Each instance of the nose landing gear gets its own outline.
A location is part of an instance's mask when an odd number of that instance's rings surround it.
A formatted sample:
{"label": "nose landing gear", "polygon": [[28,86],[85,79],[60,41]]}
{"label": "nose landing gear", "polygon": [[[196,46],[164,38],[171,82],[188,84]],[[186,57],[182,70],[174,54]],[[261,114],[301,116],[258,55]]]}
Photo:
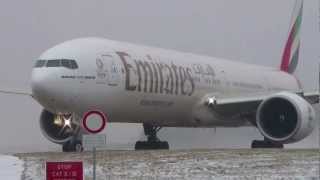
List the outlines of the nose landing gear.
{"label": "nose landing gear", "polygon": [[77,137],[73,137],[70,141],[65,142],[62,146],[62,151],[65,152],[82,152],[83,150],[83,148],[81,140],[80,141]]}
{"label": "nose landing gear", "polygon": [[135,150],[148,150],[165,149],[169,149],[169,145],[167,141],[160,141],[160,140],[157,136],[157,132],[163,127],[159,127],[153,126],[149,124],[143,123],[144,133],[147,137],[147,141],[137,141],[135,145]]}

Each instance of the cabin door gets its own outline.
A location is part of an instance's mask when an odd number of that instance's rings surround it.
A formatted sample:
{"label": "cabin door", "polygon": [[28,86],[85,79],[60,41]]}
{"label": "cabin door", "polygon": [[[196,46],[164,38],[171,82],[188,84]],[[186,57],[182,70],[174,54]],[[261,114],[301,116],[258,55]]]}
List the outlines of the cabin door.
{"label": "cabin door", "polygon": [[106,81],[109,86],[116,86],[119,84],[120,78],[120,68],[113,56],[109,54],[103,54],[101,60],[103,61],[99,65],[101,69],[105,69],[104,70],[106,77],[105,76]]}

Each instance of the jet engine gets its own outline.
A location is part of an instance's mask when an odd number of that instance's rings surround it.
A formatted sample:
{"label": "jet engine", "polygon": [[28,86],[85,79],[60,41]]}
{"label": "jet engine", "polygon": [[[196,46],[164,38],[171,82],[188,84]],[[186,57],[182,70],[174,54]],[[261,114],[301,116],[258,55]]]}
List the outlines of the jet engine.
{"label": "jet engine", "polygon": [[315,125],[315,111],[311,104],[304,99],[300,96],[296,94],[288,92],[281,92],[270,97],[264,100],[259,106],[256,115],[257,124],[258,128],[264,137],[273,142],[282,144],[293,143],[301,140],[309,135],[312,131]]}
{"label": "jet engine", "polygon": [[46,138],[52,142],[59,144],[63,144],[71,140],[73,136],[77,134],[79,130],[79,126],[74,123],[73,122],[73,116],[70,114],[54,114],[44,109],[41,114],[40,119],[40,127],[43,134]]}

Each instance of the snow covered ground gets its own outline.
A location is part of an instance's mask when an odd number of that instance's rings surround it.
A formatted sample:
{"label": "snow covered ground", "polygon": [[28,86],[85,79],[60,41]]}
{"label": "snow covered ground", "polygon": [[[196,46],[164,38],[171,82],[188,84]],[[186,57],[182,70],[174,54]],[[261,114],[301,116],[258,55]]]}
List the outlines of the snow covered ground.
{"label": "snow covered ground", "polygon": [[[250,150],[242,149],[240,150],[186,150],[164,151],[99,151],[97,154],[97,180],[116,179],[155,179],[159,180],[206,179],[315,179],[319,179],[320,163],[320,150]],[[15,155],[20,158],[24,163],[24,169],[21,175],[22,179],[31,180],[44,179],[44,165],[46,160],[58,161],[73,160],[80,160],[84,161],[85,173],[86,180],[91,179],[92,175],[92,155],[89,151],[82,153],[39,153],[19,154]],[[20,165],[13,165],[5,169],[11,171],[21,172]],[[21,162],[14,158],[10,164],[14,162],[18,164]]]}
{"label": "snow covered ground", "polygon": [[3,180],[17,180],[21,179],[21,175],[23,170],[23,161],[19,160],[19,158],[14,156],[4,155],[0,155],[0,179]]}

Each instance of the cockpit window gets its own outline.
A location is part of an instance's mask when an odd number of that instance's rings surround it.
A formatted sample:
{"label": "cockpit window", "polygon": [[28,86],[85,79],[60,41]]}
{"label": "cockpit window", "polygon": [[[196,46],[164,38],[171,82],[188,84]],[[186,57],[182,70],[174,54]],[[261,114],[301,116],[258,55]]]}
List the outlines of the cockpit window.
{"label": "cockpit window", "polygon": [[71,69],[77,69],[78,67],[78,66],[75,60],[63,59],[61,61],[61,65],[64,67]]}
{"label": "cockpit window", "polygon": [[47,65],[46,63],[46,67],[60,67],[61,65],[60,64],[60,60],[48,60]]}
{"label": "cockpit window", "polygon": [[78,66],[75,60],[70,60],[70,63],[71,67],[70,65],[71,69],[78,69]]}
{"label": "cockpit window", "polygon": [[64,67],[70,69],[78,69],[78,65],[76,61],[71,59],[53,59],[51,60],[40,60],[36,61],[36,63],[34,67],[38,68],[46,66],[44,67]]}
{"label": "cockpit window", "polygon": [[61,64],[63,67],[70,68],[70,60],[64,59],[62,59],[61,62]]}
{"label": "cockpit window", "polygon": [[35,66],[33,67],[39,68],[44,66],[46,62],[45,60],[37,60]]}

